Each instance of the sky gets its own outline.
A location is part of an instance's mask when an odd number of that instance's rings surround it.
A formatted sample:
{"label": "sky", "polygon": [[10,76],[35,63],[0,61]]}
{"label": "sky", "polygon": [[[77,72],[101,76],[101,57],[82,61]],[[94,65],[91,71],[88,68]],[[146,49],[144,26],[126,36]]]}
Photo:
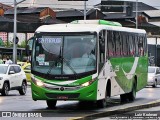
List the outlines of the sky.
{"label": "sky", "polygon": [[[66,1],[50,0],[25,0],[23,3],[25,4],[20,4],[17,6],[22,7],[26,7],[27,4],[27,7],[32,7],[30,6],[36,7],[34,6],[43,7],[49,7],[53,8],[53,6],[56,8],[70,8],[79,9],[84,8],[84,2],[82,1],[73,1],[75,2],[71,1]],[[90,9],[90,7],[94,7],[92,6],[101,2],[101,0],[89,0],[87,1],[87,5]],[[15,0],[0,0],[0,3],[13,5],[14,1]],[[17,0],[17,2],[21,1],[23,0]],[[39,4],[36,4],[37,2]],[[35,4],[33,4],[34,2]]]}
{"label": "sky", "polygon": [[[149,5],[157,8],[160,9],[160,0],[138,0],[139,2],[143,2]],[[59,0],[26,0],[25,3],[30,3],[28,2],[33,3],[33,1],[42,1],[42,4],[45,5],[50,5],[46,3],[50,2],[54,3],[52,2],[57,1]],[[88,0],[87,4],[89,5],[93,5],[97,4],[101,2],[101,0]],[[0,0],[0,3],[8,4],[12,4],[13,5],[14,0]],[[64,1],[62,2],[61,0],[60,4],[64,4],[65,5],[67,3],[68,5],[68,2],[65,2]],[[70,2],[73,3],[77,5],[81,3],[79,2],[72,2],[74,1]],[[124,1],[137,1],[135,0],[123,0]],[[21,1],[22,0],[17,0],[17,2]],[[120,1],[122,1],[120,0],[118,0]]]}
{"label": "sky", "polygon": [[[9,4],[13,4],[14,0],[0,0],[0,3]],[[91,4],[97,4],[101,2],[101,0],[88,0],[88,3]],[[28,1],[36,1],[34,0],[25,0]],[[17,0],[17,2],[18,2],[23,0]],[[46,0],[42,0],[46,2],[48,1]],[[51,0],[54,1],[58,1],[56,0]],[[37,1],[38,1],[39,0],[37,0]]]}

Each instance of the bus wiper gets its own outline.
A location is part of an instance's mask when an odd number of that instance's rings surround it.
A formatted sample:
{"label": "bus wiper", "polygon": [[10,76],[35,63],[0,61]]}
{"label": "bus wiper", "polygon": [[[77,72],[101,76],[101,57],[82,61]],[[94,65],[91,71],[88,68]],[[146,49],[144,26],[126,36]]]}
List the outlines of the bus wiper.
{"label": "bus wiper", "polygon": [[[55,63],[54,61],[47,72],[46,76],[48,76],[53,68],[55,67]],[[49,50],[48,50],[49,52],[51,51]],[[57,58],[56,61],[58,60]]]}
{"label": "bus wiper", "polygon": [[[60,55],[57,57],[57,58],[56,62],[61,61],[65,62],[67,66],[71,69],[73,73],[77,76],[77,74],[70,64],[69,64],[67,60]],[[49,69],[47,73],[47,75],[49,75],[51,71],[55,66],[55,62],[54,62]]]}
{"label": "bus wiper", "polygon": [[[62,52],[61,52],[62,51],[60,46],[60,52],[59,52],[59,56],[57,58],[55,62],[62,61],[65,62],[67,66],[69,67],[72,71],[77,76],[77,74],[74,69],[72,68],[72,66],[68,63],[68,61],[61,55]],[[51,71],[55,67],[55,63],[53,63],[49,69],[46,75],[49,75]],[[61,62],[62,63],[62,62]],[[62,65],[63,65],[63,64]]]}
{"label": "bus wiper", "polygon": [[48,76],[53,68],[55,67],[55,64],[54,61],[47,72],[46,76]]}
{"label": "bus wiper", "polygon": [[73,73],[77,76],[77,74],[75,70],[73,68],[64,57],[60,56],[60,59],[64,62],[65,62],[67,66],[71,69]]}

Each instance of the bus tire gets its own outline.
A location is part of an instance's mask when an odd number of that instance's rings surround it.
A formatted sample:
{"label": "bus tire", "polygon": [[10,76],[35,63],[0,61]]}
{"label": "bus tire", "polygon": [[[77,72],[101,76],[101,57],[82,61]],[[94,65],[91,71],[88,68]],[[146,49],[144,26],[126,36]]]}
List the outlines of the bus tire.
{"label": "bus tire", "polygon": [[128,97],[129,101],[134,101],[136,97],[136,82],[134,82],[132,88],[132,90],[129,94],[128,92]]}
{"label": "bus tire", "polygon": [[107,103],[106,97],[105,99],[99,100],[98,99],[97,104],[98,108],[105,108],[106,106],[106,101]]}
{"label": "bus tire", "polygon": [[120,97],[121,103],[123,103],[127,102],[128,97],[127,94],[121,94]]}
{"label": "bus tire", "polygon": [[56,105],[57,101],[58,100],[46,100],[47,105],[49,109],[54,109]]}
{"label": "bus tire", "polygon": [[97,101],[97,106],[100,108],[105,108],[107,104],[107,102],[110,96],[110,88],[111,90],[110,86],[111,86],[110,80],[107,85],[107,88],[105,94],[105,98]]}

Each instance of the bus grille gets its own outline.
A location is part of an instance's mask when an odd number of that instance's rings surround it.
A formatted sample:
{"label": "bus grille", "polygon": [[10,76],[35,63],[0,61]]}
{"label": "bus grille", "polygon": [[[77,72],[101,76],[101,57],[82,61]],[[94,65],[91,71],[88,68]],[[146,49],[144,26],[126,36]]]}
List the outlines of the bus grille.
{"label": "bus grille", "polygon": [[65,87],[53,85],[49,84],[45,84],[45,88],[51,90],[64,91],[68,91],[77,90],[81,88],[80,86],[70,87]]}

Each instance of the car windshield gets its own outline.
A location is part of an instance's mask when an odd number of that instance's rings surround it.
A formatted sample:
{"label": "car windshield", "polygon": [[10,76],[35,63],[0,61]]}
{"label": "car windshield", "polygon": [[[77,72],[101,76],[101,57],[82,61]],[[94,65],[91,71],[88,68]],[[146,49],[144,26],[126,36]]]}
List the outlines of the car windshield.
{"label": "car windshield", "polygon": [[69,75],[73,74],[75,75],[79,73],[83,73],[92,71],[96,69],[96,35],[92,34],[78,35],[70,35],[72,36],[66,35],[62,36],[50,35],[41,34],[41,36],[37,37],[35,43],[34,42],[33,53],[32,65],[34,71],[45,74],[58,75]]}
{"label": "car windshield", "polygon": [[7,72],[7,70],[8,66],[0,66],[0,74],[6,74]]}
{"label": "car windshield", "polygon": [[149,67],[148,69],[148,73],[155,73],[155,68]]}

